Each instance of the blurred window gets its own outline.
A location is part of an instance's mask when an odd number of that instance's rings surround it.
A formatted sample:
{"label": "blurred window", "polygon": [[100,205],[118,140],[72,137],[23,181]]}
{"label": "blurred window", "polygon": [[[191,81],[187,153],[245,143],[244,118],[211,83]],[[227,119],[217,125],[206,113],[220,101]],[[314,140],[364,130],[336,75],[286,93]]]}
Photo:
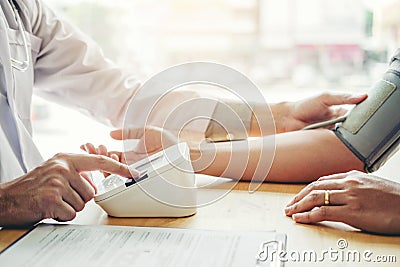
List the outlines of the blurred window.
{"label": "blurred window", "polygon": [[[385,69],[388,58],[398,45],[400,29],[400,17],[397,12],[400,7],[400,1],[334,0],[174,0],[163,1],[151,0],[44,0],[62,16],[76,25],[100,44],[106,56],[127,70],[144,79],[172,65],[190,61],[208,61],[219,62],[233,67],[249,76],[261,89],[269,101],[297,99],[324,90],[365,91]],[[82,132],[93,132],[93,126],[84,119],[80,119],[79,115],[69,116],[62,115],[67,111],[56,106],[47,104],[50,116],[45,114],[44,101],[35,104],[38,115],[35,128],[41,147],[47,147],[48,136],[43,134],[54,132],[61,133],[66,132],[69,139],[85,138],[91,136],[82,136]],[[70,135],[80,127],[84,127],[80,134]],[[100,138],[109,138],[106,134]]]}

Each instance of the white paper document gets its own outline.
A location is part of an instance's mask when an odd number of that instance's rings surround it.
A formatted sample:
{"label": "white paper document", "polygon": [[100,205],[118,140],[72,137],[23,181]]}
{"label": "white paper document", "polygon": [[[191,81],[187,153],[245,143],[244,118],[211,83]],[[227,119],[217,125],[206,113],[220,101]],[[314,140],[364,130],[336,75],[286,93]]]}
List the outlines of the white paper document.
{"label": "white paper document", "polygon": [[175,267],[186,266],[282,266],[269,263],[269,260],[256,260],[265,242],[277,240],[278,235],[283,244],[285,240],[284,235],[273,232],[239,232],[198,230],[167,228],[145,227],[109,226],[90,225],[85,226],[77,225],[63,225],[41,224],[0,254],[0,266],[6,266],[10,267],[19,266],[40,267],[47,266],[72,266],[76,267],[99,266],[105,267],[110,266],[114,267],[125,266],[171,266]]}

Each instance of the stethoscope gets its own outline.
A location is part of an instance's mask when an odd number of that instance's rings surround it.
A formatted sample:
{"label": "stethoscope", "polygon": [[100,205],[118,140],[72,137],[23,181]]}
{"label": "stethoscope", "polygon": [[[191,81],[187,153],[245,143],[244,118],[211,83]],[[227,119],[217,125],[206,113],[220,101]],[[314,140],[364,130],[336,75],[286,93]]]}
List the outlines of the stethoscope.
{"label": "stethoscope", "polygon": [[23,43],[25,55],[25,60],[21,61],[13,58],[11,58],[11,66],[15,69],[23,72],[27,70],[29,68],[30,62],[29,49],[25,34],[23,25],[20,17],[19,12],[16,7],[13,0],[10,0],[9,2],[13,10],[14,16],[18,25],[18,30],[22,36]]}

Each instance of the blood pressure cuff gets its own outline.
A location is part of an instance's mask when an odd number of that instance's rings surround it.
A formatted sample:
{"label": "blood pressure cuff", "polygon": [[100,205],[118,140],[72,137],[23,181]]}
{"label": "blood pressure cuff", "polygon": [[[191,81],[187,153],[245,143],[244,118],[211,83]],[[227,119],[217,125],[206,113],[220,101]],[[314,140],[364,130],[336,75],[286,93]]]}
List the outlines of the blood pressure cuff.
{"label": "blood pressure cuff", "polygon": [[390,67],[380,80],[373,86],[368,94],[368,98],[353,109],[348,116],[346,121],[336,127],[334,131],[338,137],[360,160],[364,162],[366,172],[373,172],[380,168],[397,150],[400,140],[399,136],[400,128],[400,61],[394,60]]}

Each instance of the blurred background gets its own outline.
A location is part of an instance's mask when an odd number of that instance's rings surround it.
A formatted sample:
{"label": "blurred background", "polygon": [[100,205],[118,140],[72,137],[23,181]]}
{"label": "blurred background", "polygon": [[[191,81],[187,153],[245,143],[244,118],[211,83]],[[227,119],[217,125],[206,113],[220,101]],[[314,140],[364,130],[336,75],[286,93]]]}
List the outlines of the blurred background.
{"label": "blurred background", "polygon": [[[99,43],[105,55],[122,67],[144,80],[173,65],[190,61],[212,61],[228,65],[244,73],[260,87],[268,102],[294,100],[324,91],[362,92],[367,90],[386,69],[388,60],[399,45],[400,31],[400,0],[205,0],[199,1],[190,0],[43,0],[55,9],[57,13],[77,26]],[[110,129],[62,107],[35,98],[33,109],[35,138],[44,156],[49,157],[58,151],[79,152],[79,145],[85,142],[102,143],[117,149],[119,145],[109,139],[108,133]]]}

